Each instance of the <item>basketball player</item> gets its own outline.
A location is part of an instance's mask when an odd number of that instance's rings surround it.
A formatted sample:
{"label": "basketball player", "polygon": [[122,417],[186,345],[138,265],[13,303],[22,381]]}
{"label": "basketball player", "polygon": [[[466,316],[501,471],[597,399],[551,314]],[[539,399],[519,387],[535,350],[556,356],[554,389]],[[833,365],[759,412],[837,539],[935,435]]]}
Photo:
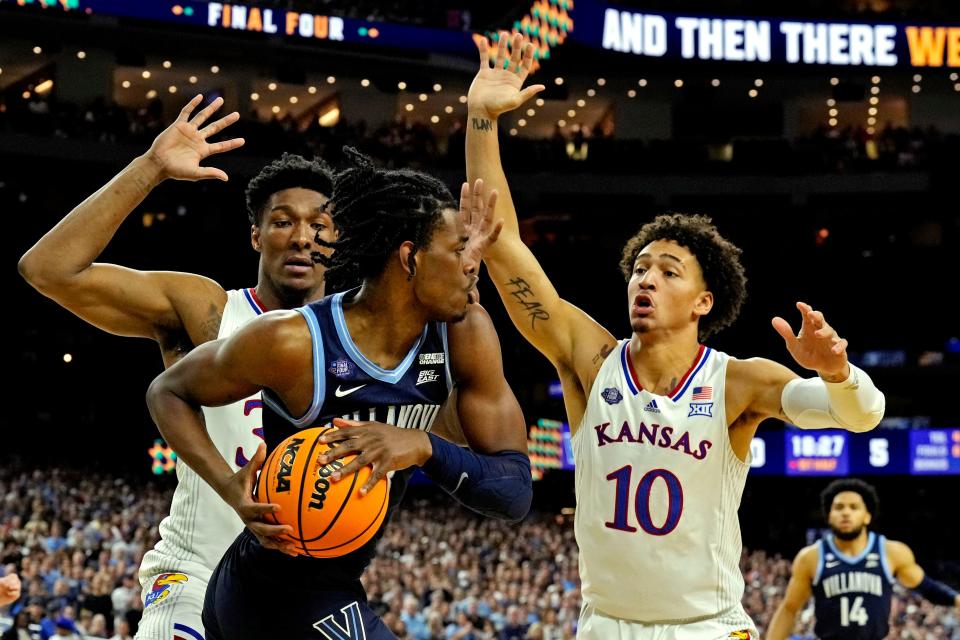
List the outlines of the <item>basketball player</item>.
{"label": "basketball player", "polygon": [[[339,234],[332,257],[319,256],[334,277],[358,276],[363,286],[292,311],[272,313],[252,321],[227,339],[201,346],[156,379],[147,394],[150,411],[167,441],[240,515],[248,527],[228,550],[211,579],[203,615],[208,640],[313,639],[383,639],[395,637],[368,607],[360,580],[384,528],[362,548],[338,558],[289,557],[263,545],[293,529],[259,521],[277,506],[256,504],[251,494],[256,468],[262,463],[267,448],[261,447],[250,466],[235,473],[211,442],[196,411],[202,405],[219,405],[264,389],[264,437],[270,449],[302,428],[325,425],[344,415],[355,419],[338,423],[337,452],[360,454],[332,477],[337,481],[362,465],[372,465],[373,475],[364,490],[393,470],[387,516],[398,508],[412,468],[417,466],[460,501],[481,513],[517,522],[529,510],[532,486],[523,414],[503,375],[498,338],[486,311],[471,301],[483,249],[496,238],[497,229],[488,224],[482,186],[462,189],[460,211],[444,184],[418,171],[376,169],[366,159],[347,148],[356,165],[338,174],[330,204]],[[432,421],[453,384],[457,385],[457,411],[471,452],[430,433]],[[293,544],[286,542],[283,550],[292,555]],[[323,465],[336,456],[320,456]]]}
{"label": "basketball player", "polygon": [[746,477],[750,442],[765,418],[785,419],[803,428],[837,427],[853,431],[871,430],[882,418],[885,400],[866,374],[847,362],[846,342],[828,325],[822,313],[798,302],[803,324],[798,336],[781,317],[772,322],[798,365],[819,375],[804,380],[780,364],[760,358],[740,360],[706,347],[700,342],[736,320],[744,296],[746,279],[739,258],[740,250],[721,236],[706,216],[663,215],[646,225],[626,243],[621,264],[627,282],[626,301],[633,337],[619,342],[584,312],[561,299],[519,234],[517,218],[499,158],[496,118],[543,90],[542,84],[520,90],[532,62],[532,48],[518,36],[512,40],[512,55],[507,52],[508,34],[502,34],[492,65],[486,40],[478,40],[481,64],[468,95],[467,170],[470,181],[479,177],[500,194],[494,217],[505,222],[501,239],[484,254],[488,270],[512,319],[524,337],[556,366],[562,385],[575,456],[577,508],[575,520],[584,605],[578,627],[578,637],[608,640],[618,638],[699,639],[756,637],[755,627],[740,604],[745,584],[738,566],[741,542],[737,511]]}
{"label": "basketball player", "polygon": [[[190,118],[203,99],[198,95],[184,107],[176,121],[158,136],[146,154],[139,157],[63,219],[21,258],[20,273],[39,291],[93,325],[114,334],[156,339],[167,368],[196,346],[227,335],[267,310],[296,307],[324,296],[324,267],[311,260],[316,235],[325,240],[335,239],[331,218],[322,209],[331,191],[333,174],[325,164],[288,154],[268,165],[250,183],[246,191],[252,246],[260,255],[256,287],[227,291],[209,278],[190,273],[138,271],[117,265],[94,262],[130,213],[164,180],[228,179],[223,170],[200,165],[205,158],[241,147],[242,138],[211,143],[207,140],[238,120],[237,112],[206,124],[223,102],[219,98]],[[161,541],[145,555],[139,571],[145,607],[136,637],[140,640],[169,640],[175,636],[192,640],[203,637],[201,610],[207,582],[220,557],[244,526],[237,516],[186,463],[177,464],[178,483],[168,517],[160,525]],[[203,410],[212,441],[234,470],[244,466],[262,441],[261,399],[257,393],[226,406]]]}
{"label": "basketball player", "polygon": [[879,500],[874,487],[858,479],[840,479],[831,483],[821,494],[822,507],[831,533],[799,552],[793,562],[793,572],[784,598],[771,620],[768,640],[787,640],[792,634],[798,612],[802,610],[812,592],[815,606],[815,635],[822,640],[883,640],[888,635],[893,582],[897,581],[904,587],[915,590],[932,603],[960,608],[960,595],[948,586],[930,578],[916,562],[912,550],[904,543],[890,540],[867,529],[878,512]]}
{"label": "basketball player", "polygon": [[16,602],[19,598],[21,593],[21,583],[17,574],[12,573],[0,578],[0,607]]}

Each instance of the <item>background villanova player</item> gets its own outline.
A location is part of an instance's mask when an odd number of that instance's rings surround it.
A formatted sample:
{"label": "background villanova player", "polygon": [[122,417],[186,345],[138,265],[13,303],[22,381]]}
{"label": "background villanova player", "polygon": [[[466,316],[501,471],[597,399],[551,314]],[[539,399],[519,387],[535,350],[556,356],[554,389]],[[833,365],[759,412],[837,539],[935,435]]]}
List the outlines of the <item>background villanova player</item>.
{"label": "background villanova player", "polygon": [[960,595],[951,588],[928,577],[915,560],[912,550],[904,543],[890,540],[867,529],[878,512],[879,501],[874,487],[858,479],[840,479],[831,483],[821,495],[824,510],[831,533],[799,552],[794,561],[793,572],[784,600],[773,617],[768,634],[768,640],[785,640],[791,636],[797,615],[812,594],[815,598],[816,636],[824,640],[881,640],[888,635],[893,581],[917,591],[934,604],[960,607]]}

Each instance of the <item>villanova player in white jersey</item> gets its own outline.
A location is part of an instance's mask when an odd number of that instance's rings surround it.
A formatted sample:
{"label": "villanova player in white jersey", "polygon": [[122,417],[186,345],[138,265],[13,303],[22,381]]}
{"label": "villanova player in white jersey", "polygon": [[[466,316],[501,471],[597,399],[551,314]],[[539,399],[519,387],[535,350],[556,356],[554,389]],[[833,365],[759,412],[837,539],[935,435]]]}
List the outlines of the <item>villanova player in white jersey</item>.
{"label": "villanova player in white jersey", "polygon": [[609,640],[618,638],[699,639],[754,637],[757,632],[740,604],[744,585],[738,566],[741,544],[737,512],[748,468],[749,445],[760,422],[773,416],[806,428],[837,427],[861,432],[873,428],[883,416],[884,399],[865,373],[847,363],[846,344],[826,322],[822,314],[798,302],[803,324],[798,337],[783,318],[773,322],[797,364],[820,375],[803,380],[783,365],[764,359],[739,360],[704,346],[701,341],[733,322],[745,295],[745,278],[737,248],[721,237],[708,218],[678,215],[660,216],[627,242],[620,265],[627,280],[626,305],[633,336],[619,342],[587,314],[562,299],[518,233],[518,222],[499,157],[496,119],[542,90],[542,85],[521,88],[531,66],[532,49],[520,38],[501,33],[499,48],[492,56],[485,39],[478,42],[481,64],[468,95],[467,178],[481,178],[501,195],[494,216],[505,223],[500,240],[484,255],[489,272],[517,329],[557,367],[573,437],[577,507],[575,522],[584,605],[578,628],[579,637]]}
{"label": "villanova player in white jersey", "polygon": [[[169,367],[197,345],[226,336],[267,310],[291,308],[322,298],[324,267],[311,260],[317,235],[326,242],[335,238],[331,217],[322,210],[332,188],[332,173],[326,165],[289,154],[270,164],[248,186],[247,195],[252,247],[261,255],[256,288],[227,291],[208,278],[188,273],[139,271],[115,265],[94,262],[120,226],[150,192],[164,180],[228,179],[223,170],[199,165],[208,156],[240,147],[243,139],[211,143],[206,140],[238,120],[237,112],[203,126],[223,102],[218,99],[191,118],[202,99],[199,95],[186,105],[175,122],[158,136],[147,153],[137,159],[65,217],[24,255],[19,264],[21,273],[38,290],[93,325],[117,335],[152,338],[159,343],[165,367]],[[146,640],[169,640],[174,636],[191,640],[203,637],[201,611],[207,582],[220,557],[242,528],[242,522],[188,465],[177,464],[178,483],[168,517],[160,525],[161,541],[144,558],[139,573],[145,607],[136,638]],[[261,399],[258,393],[232,404],[203,411],[214,444],[235,471],[246,463],[262,441]]]}
{"label": "villanova player in white jersey", "polygon": [[815,634],[819,640],[882,640],[888,636],[893,583],[898,582],[904,587],[915,590],[934,604],[960,608],[960,594],[950,587],[929,577],[916,561],[912,550],[904,543],[888,539],[868,529],[879,511],[879,499],[874,488],[862,480],[850,478],[833,481],[821,494],[821,503],[831,532],[815,543],[801,550],[794,560],[792,575],[783,600],[772,618],[767,635],[768,640],[786,640],[792,636],[797,616],[812,594],[814,598]]}
{"label": "villanova player in white jersey", "polygon": [[[339,234],[327,272],[340,279],[343,270],[355,269],[363,284],[359,289],[292,311],[270,313],[253,321],[226,340],[204,344],[157,378],[148,391],[148,407],[169,444],[240,514],[247,527],[223,557],[211,579],[203,614],[208,640],[317,639],[383,640],[395,638],[369,607],[359,579],[375,550],[375,541],[339,558],[288,557],[268,547],[292,528],[260,521],[277,507],[253,501],[254,463],[235,473],[211,443],[196,412],[197,406],[222,404],[264,388],[270,412],[265,424],[267,442],[273,447],[292,432],[342,416],[368,416],[384,422],[346,422],[321,440],[340,442],[333,452],[317,457],[322,464],[350,452],[359,455],[330,477],[337,482],[362,465],[372,466],[372,477],[362,491],[390,472],[417,466],[462,503],[486,515],[515,521],[524,518],[533,494],[523,414],[503,375],[499,344],[491,321],[480,305],[471,305],[483,250],[497,235],[488,223],[482,191],[462,190],[460,212],[444,183],[417,171],[376,169],[368,160],[348,149],[357,166],[338,173],[330,205]],[[457,413],[470,449],[462,449],[430,432],[431,418],[401,424],[401,405],[435,408],[447,394],[446,380],[456,382]],[[397,509],[409,474],[398,472],[392,478],[389,509]],[[289,538],[282,550],[293,553]],[[265,458],[261,446],[256,461]]]}

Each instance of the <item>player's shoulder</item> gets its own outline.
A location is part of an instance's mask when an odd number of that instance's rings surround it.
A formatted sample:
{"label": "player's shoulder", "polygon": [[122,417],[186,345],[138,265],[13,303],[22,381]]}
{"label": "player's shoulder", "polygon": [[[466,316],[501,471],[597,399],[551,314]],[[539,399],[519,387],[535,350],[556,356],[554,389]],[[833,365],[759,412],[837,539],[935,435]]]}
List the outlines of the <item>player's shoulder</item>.
{"label": "player's shoulder", "polygon": [[734,383],[756,385],[769,385],[796,377],[792,371],[778,362],[763,357],[753,357],[743,359],[728,355],[727,374],[727,380]]}
{"label": "player's shoulder", "polygon": [[914,554],[911,548],[905,543],[900,541],[883,538],[884,546],[883,550],[887,557],[891,562],[891,564],[897,565],[904,562],[908,562],[914,560]]}
{"label": "player's shoulder", "polygon": [[793,564],[795,575],[798,570],[812,577],[815,572],[820,559],[820,553],[821,545],[818,541],[801,549],[794,558]]}

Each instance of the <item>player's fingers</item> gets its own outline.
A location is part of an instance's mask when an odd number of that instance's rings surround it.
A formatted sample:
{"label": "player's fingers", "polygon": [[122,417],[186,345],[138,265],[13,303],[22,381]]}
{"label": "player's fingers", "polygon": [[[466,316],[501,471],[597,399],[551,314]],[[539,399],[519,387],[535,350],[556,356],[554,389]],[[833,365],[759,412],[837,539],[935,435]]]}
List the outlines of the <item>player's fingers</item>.
{"label": "player's fingers", "polygon": [[772,319],[772,326],[789,345],[796,341],[796,337],[791,326],[786,320],[778,316]]}
{"label": "player's fingers", "polygon": [[216,134],[239,120],[239,112],[233,112],[200,129],[198,133],[204,139]]}
{"label": "player's fingers", "polygon": [[481,215],[482,213],[484,204],[483,197],[484,184],[482,179],[478,178],[474,183],[472,191],[471,212],[471,221],[474,215]]}
{"label": "player's fingers", "polygon": [[276,513],[280,511],[280,505],[273,503],[260,503],[251,501],[240,508],[241,513],[243,520],[260,521],[267,515]]}
{"label": "player's fingers", "polygon": [[523,54],[518,74],[521,80],[522,81],[526,79],[532,68],[533,61],[534,45],[528,42],[523,48]]}
{"label": "player's fingers", "polygon": [[335,482],[347,477],[358,471],[365,466],[371,464],[372,460],[367,458],[367,454],[361,453],[349,463],[331,475],[331,479]]}
{"label": "player's fingers", "polygon": [[509,38],[509,33],[505,31],[499,32],[497,56],[494,66],[494,68],[500,69],[504,68],[509,62],[507,49]]}
{"label": "player's fingers", "polygon": [[243,138],[235,138],[229,140],[212,143],[207,145],[208,155],[212,155],[231,151],[244,145],[245,141]]}
{"label": "player's fingers", "polygon": [[186,122],[188,121],[191,114],[198,104],[199,105],[203,98],[202,94],[198,94],[185,105],[177,117],[177,121]]}
{"label": "player's fingers", "polygon": [[520,32],[513,36],[511,43],[511,50],[510,66],[511,70],[519,71],[523,50],[523,36]]}
{"label": "player's fingers", "polygon": [[223,171],[217,168],[211,167],[201,167],[198,176],[201,179],[217,179],[226,182],[229,180],[228,175]]}
{"label": "player's fingers", "polygon": [[489,51],[489,42],[486,37],[478,34],[474,38],[474,40],[478,50],[480,61],[480,65],[481,69],[489,68],[489,62],[490,58]]}
{"label": "player's fingers", "polygon": [[490,234],[487,236],[486,243],[488,247],[494,244],[497,240],[503,228],[504,224],[504,220],[498,220]]}
{"label": "player's fingers", "polygon": [[470,213],[469,209],[470,205],[471,190],[469,182],[462,182],[460,193],[460,210],[461,214],[468,218]]}
{"label": "player's fingers", "polygon": [[341,418],[333,418],[333,426],[340,428],[346,428],[359,427],[363,426],[368,423],[363,421],[353,420]]}
{"label": "player's fingers", "polygon": [[490,190],[490,192],[486,202],[485,211],[485,216],[492,216],[493,212],[494,212],[498,197],[498,193],[496,189]]}
{"label": "player's fingers", "polygon": [[224,101],[222,97],[218,97],[195,116],[190,122],[190,123],[199,128],[209,117],[221,107]]}
{"label": "player's fingers", "polygon": [[246,523],[247,527],[255,534],[259,537],[273,538],[285,535],[292,535],[293,531],[292,527],[288,525],[271,524],[257,521],[251,521]]}
{"label": "player's fingers", "polygon": [[532,85],[521,90],[519,96],[521,105],[527,101],[537,94],[544,90],[546,85],[538,84],[536,85]]}
{"label": "player's fingers", "polygon": [[358,437],[343,441],[335,447],[331,447],[328,451],[318,456],[317,460],[321,464],[328,464],[336,460],[341,459],[349,455],[357,454],[363,451],[363,444]]}
{"label": "player's fingers", "polygon": [[380,470],[378,465],[374,465],[372,472],[367,481],[360,490],[361,496],[365,495],[370,492],[383,477],[384,475]]}

